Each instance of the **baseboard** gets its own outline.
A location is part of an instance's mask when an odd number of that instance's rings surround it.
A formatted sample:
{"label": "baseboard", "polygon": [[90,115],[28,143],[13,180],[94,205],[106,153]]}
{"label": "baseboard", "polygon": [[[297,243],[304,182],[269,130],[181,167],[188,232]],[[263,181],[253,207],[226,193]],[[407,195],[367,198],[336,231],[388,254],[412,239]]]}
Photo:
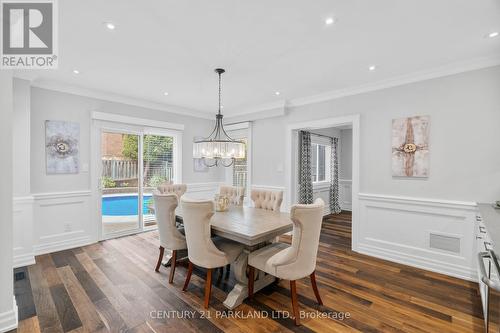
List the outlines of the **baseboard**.
{"label": "baseboard", "polygon": [[470,268],[458,265],[448,264],[450,263],[410,255],[406,253],[395,251],[364,244],[358,244],[358,248],[357,252],[374,257],[385,260],[434,272],[470,281],[477,282],[477,272]]}
{"label": "baseboard", "polygon": [[[33,252],[29,252],[31,253],[24,253],[17,255],[14,254],[13,260],[13,268],[15,268],[27,266],[32,265],[36,263],[35,258],[35,256]],[[16,249],[14,249],[14,253],[15,253]]]}
{"label": "baseboard", "polygon": [[94,239],[88,235],[82,235],[84,236],[75,237],[67,239],[57,241],[53,241],[33,246],[35,255],[45,254],[60,251],[66,250],[83,246],[95,243],[95,239]]}
{"label": "baseboard", "polygon": [[15,298],[13,300],[13,306],[11,310],[1,313],[0,314],[0,331],[1,333],[10,331],[16,329],[18,325],[18,309],[17,304]]}

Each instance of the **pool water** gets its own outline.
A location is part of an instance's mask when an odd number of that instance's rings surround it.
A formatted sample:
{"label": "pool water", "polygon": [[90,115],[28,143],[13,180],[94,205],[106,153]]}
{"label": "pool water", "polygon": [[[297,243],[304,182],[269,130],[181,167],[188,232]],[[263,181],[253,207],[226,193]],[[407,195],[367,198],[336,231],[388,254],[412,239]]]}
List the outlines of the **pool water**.
{"label": "pool water", "polygon": [[[122,196],[116,196],[102,197],[102,215],[113,216],[121,216],[138,215],[138,195],[126,195]],[[150,208],[149,210],[151,195],[143,195],[143,201],[142,210],[143,214],[150,214]]]}

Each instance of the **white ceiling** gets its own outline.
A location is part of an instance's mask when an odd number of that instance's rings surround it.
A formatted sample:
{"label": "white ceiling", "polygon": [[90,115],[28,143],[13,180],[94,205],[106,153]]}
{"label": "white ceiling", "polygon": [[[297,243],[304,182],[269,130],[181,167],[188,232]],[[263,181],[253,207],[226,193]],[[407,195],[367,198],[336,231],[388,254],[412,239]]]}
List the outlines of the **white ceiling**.
{"label": "white ceiling", "polygon": [[[213,69],[220,66],[228,71],[223,77],[223,101],[225,114],[234,115],[254,106],[281,102],[382,81],[395,77],[486,57],[500,56],[500,37],[490,38],[484,37],[490,32],[500,30],[500,0],[309,0],[209,0],[157,0],[153,1],[93,0],[59,0],[59,70],[21,71],[17,76],[32,79],[36,85],[51,82],[101,91],[162,104],[175,105],[198,111],[214,113],[217,105],[217,77]],[[117,27],[112,32],[104,26],[105,21],[113,22]],[[324,19],[335,16],[336,24],[327,26]],[[374,72],[367,69],[372,63],[378,66]],[[73,74],[73,69],[79,69],[80,75]]]}

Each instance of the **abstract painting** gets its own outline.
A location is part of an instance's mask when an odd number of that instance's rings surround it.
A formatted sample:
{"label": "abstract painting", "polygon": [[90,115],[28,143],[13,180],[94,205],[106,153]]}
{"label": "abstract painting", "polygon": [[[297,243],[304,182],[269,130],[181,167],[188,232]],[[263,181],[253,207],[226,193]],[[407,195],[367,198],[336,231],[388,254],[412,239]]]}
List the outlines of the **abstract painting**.
{"label": "abstract painting", "polygon": [[430,116],[416,116],[407,118],[395,119],[392,122],[392,175],[396,177],[428,177],[429,171],[429,134]]}
{"label": "abstract painting", "polygon": [[79,172],[79,150],[80,128],[79,123],[60,121],[52,121],[48,120],[45,122],[46,136],[46,166],[47,174],[73,174]]}

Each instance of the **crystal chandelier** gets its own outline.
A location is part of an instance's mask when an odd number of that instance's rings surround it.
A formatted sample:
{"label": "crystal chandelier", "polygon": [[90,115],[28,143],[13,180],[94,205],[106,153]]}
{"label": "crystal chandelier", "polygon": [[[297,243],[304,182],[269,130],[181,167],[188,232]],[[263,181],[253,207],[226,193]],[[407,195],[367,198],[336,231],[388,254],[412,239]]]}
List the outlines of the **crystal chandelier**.
{"label": "crystal chandelier", "polygon": [[193,158],[201,158],[206,166],[211,167],[221,165],[228,167],[232,165],[235,159],[245,158],[245,143],[243,142],[232,139],[225,131],[223,125],[223,116],[221,113],[221,75],[226,71],[220,67],[214,70],[218,74],[219,84],[219,100],[218,111],[216,118],[215,127],[210,135],[206,138],[194,142],[193,147]]}

